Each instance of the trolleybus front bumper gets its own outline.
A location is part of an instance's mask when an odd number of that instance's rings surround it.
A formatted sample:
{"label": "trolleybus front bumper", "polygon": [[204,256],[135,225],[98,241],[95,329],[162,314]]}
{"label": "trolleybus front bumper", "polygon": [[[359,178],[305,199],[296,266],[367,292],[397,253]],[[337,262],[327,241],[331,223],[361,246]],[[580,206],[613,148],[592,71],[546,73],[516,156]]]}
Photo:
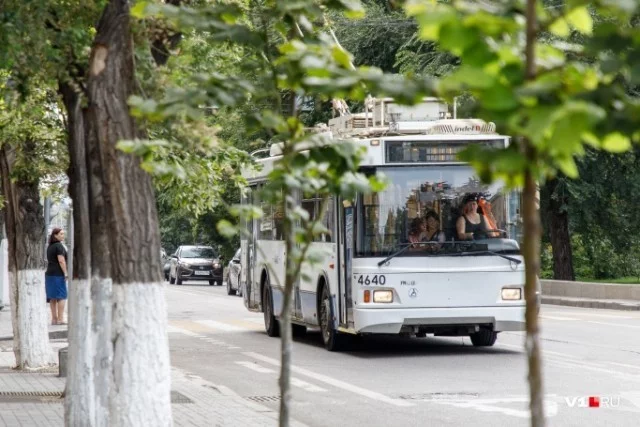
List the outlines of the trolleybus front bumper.
{"label": "trolleybus front bumper", "polygon": [[361,333],[396,334],[408,330],[425,329],[431,331],[444,330],[467,327],[472,328],[477,326],[490,327],[495,331],[525,331],[525,305],[511,306],[476,307],[391,309],[378,308],[372,309],[353,309],[355,331]]}

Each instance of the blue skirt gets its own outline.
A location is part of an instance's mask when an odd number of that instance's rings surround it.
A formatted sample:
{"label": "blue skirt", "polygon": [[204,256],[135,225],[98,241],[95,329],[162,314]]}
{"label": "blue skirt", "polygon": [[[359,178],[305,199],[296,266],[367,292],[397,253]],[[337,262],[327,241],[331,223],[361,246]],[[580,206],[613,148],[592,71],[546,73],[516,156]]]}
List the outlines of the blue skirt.
{"label": "blue skirt", "polygon": [[67,290],[66,281],[64,276],[53,276],[45,275],[45,283],[47,301],[48,300],[54,299],[59,300],[67,299]]}

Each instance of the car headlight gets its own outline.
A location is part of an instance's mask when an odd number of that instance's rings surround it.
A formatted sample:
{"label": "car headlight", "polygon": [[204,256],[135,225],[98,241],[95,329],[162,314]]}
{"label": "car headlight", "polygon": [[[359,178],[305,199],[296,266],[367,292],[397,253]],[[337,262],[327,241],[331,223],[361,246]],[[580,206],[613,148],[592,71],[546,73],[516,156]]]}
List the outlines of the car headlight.
{"label": "car headlight", "polygon": [[375,290],[373,293],[373,302],[376,303],[389,303],[393,302],[393,291],[391,290]]}
{"label": "car headlight", "polygon": [[213,263],[213,268],[218,269],[216,268],[220,268],[220,264],[218,263]]}
{"label": "car headlight", "polygon": [[501,292],[501,296],[502,300],[521,300],[522,298],[522,292],[521,288],[503,288]]}
{"label": "car headlight", "polygon": [[178,262],[179,266],[185,268],[190,269],[191,267],[188,263],[182,262]]}

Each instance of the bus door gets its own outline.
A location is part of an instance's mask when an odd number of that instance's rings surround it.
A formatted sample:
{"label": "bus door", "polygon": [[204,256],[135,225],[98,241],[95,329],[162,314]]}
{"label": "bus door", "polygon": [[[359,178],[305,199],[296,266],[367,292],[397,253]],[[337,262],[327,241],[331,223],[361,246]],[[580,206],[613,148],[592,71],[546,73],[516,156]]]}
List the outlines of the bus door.
{"label": "bus door", "polygon": [[[243,256],[242,263],[245,267],[243,270],[245,288],[243,294],[245,305],[250,308],[255,308],[260,302],[256,300],[255,293],[256,286],[254,282],[256,258],[256,242],[257,238],[256,234],[258,228],[257,219],[247,219],[245,230],[247,235],[245,236],[246,242],[246,251],[244,247],[242,252]],[[242,203],[250,206],[254,204],[255,200],[254,191],[254,187],[249,187]]]}
{"label": "bus door", "polygon": [[348,200],[341,200],[342,204],[341,208],[337,210],[339,214],[338,226],[340,231],[339,234],[339,259],[338,261],[340,266],[338,299],[339,323],[347,327],[353,327],[353,318],[352,309],[353,307],[351,282],[352,278],[352,262],[354,247],[353,248],[354,240],[354,208],[352,202]]}

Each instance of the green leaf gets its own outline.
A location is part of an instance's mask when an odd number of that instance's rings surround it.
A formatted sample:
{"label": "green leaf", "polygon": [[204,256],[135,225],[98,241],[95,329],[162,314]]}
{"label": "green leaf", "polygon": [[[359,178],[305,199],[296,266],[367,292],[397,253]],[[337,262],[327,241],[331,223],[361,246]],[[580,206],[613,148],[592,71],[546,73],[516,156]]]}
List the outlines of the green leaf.
{"label": "green leaf", "polygon": [[138,19],[142,19],[146,17],[146,12],[145,10],[149,2],[145,1],[138,1],[130,10],[130,12],[131,16]]}
{"label": "green leaf", "polygon": [[223,236],[227,238],[230,238],[234,236],[238,233],[238,228],[231,223],[230,221],[226,220],[223,219],[218,222],[216,227],[219,233]]}
{"label": "green leaf", "polygon": [[608,134],[603,140],[602,143],[602,148],[607,151],[617,153],[628,151],[631,147],[631,141],[629,137],[618,132]]}
{"label": "green leaf", "polygon": [[337,46],[332,49],[332,56],[334,60],[344,68],[349,69],[352,67],[352,59],[350,55],[344,50]]}
{"label": "green leaf", "polygon": [[565,175],[571,178],[577,178],[579,175],[577,166],[573,157],[568,156],[570,157],[558,158],[556,161],[559,168]]}
{"label": "green leaf", "polygon": [[572,9],[566,16],[566,18],[570,25],[576,29],[576,30],[585,35],[591,35],[593,32],[593,20],[586,5]]}
{"label": "green leaf", "polygon": [[518,106],[518,101],[512,88],[501,85],[494,85],[494,86],[482,92],[480,99],[484,107],[489,110],[500,111],[505,111],[513,109]]}
{"label": "green leaf", "polygon": [[454,54],[459,56],[470,46],[476,44],[479,38],[477,33],[472,29],[464,27],[456,22],[450,22],[441,27],[438,41],[442,49],[448,50]]}
{"label": "green leaf", "polygon": [[589,132],[585,132],[582,136],[583,141],[591,146],[595,148],[600,148],[601,144],[600,140],[594,134]]}
{"label": "green leaf", "polygon": [[550,32],[555,35],[562,38],[567,38],[570,34],[570,29],[569,25],[567,21],[564,17],[559,17],[556,21],[552,23],[549,27]]}

